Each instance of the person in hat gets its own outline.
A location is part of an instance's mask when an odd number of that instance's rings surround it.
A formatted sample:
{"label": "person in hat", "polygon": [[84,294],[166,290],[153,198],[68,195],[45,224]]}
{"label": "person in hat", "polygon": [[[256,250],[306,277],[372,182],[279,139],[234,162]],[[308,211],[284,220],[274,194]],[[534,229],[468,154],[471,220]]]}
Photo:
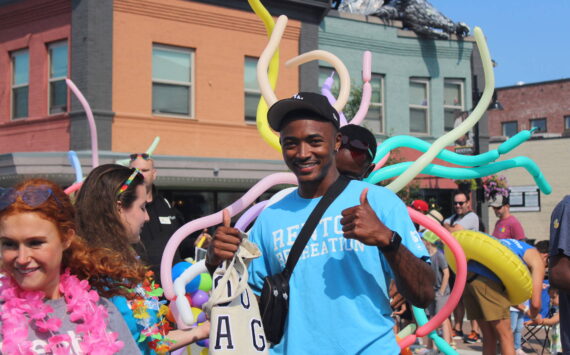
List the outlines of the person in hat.
{"label": "person in hat", "polygon": [[373,162],[377,148],[377,143],[373,133],[364,127],[352,124],[348,124],[338,129],[342,136],[341,141],[341,145],[336,155],[336,163],[338,171],[342,174],[356,180],[361,180],[367,177],[374,169],[375,165]]}
{"label": "person in hat", "polygon": [[497,194],[492,197],[489,204],[493,209],[495,214],[499,219],[496,223],[494,230],[492,234],[495,237],[499,239],[511,239],[522,240],[526,239],[523,227],[517,218],[510,213],[509,197]]}
{"label": "person in hat", "polygon": [[567,195],[558,203],[551,214],[550,229],[549,275],[550,284],[559,290],[560,314],[560,320],[561,341],[564,355],[570,354],[570,195]]}
{"label": "person in hat", "polygon": [[[324,213],[295,268],[290,280],[289,307],[283,338],[271,348],[271,354],[296,354],[399,353],[399,348],[392,330],[394,323],[390,316],[392,312],[387,289],[391,279],[395,279],[402,294],[413,304],[423,308],[434,300],[434,275],[428,262],[429,256],[407,213],[406,206],[394,193],[385,188],[356,180],[351,180],[348,185]],[[280,142],[284,161],[298,179],[298,189],[264,210],[259,216],[249,233],[249,239],[259,246],[262,256],[252,261],[249,267],[249,283],[255,293],[260,295],[265,277],[282,272],[291,248],[301,228],[322,196],[339,177],[335,156],[342,144],[342,137],[339,131],[339,115],[324,96],[312,93],[299,93],[291,98],[278,101],[268,111],[269,126],[280,133]],[[211,271],[224,261],[232,258],[241,241],[241,235],[237,229],[224,225],[215,230],[205,263]]]}

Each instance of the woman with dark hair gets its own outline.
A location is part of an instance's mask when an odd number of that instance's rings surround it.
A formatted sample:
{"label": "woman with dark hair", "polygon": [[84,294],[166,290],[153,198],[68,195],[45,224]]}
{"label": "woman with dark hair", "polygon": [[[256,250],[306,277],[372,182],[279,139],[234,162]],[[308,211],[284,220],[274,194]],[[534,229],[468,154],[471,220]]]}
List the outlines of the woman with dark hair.
{"label": "woman with dark hair", "polygon": [[102,294],[108,295],[121,312],[134,338],[143,354],[160,354],[186,345],[207,336],[209,332],[209,326],[198,327],[189,331],[175,330],[169,332],[170,326],[165,318],[168,308],[159,301],[163,291],[152,279],[152,274],[140,260],[132,246],[140,241],[140,232],[148,217],[146,210],[146,191],[142,174],[137,170],[114,164],[107,164],[95,168],[87,177],[77,196],[76,203],[78,227],[81,235],[90,245],[112,249],[120,254],[120,261],[123,265],[120,270],[107,275],[113,281],[103,289],[97,289]]}
{"label": "woman with dark hair", "polygon": [[1,311],[0,354],[86,354],[95,352],[103,354],[133,354],[139,352],[121,315],[114,305],[105,298],[100,298],[90,287],[102,288],[106,280],[92,275],[104,275],[122,266],[116,260],[117,252],[89,247],[76,233],[74,208],[66,194],[54,183],[41,179],[33,179],[22,183],[14,188],[0,189],[0,219],[1,271],[7,276],[1,279],[0,296]]}

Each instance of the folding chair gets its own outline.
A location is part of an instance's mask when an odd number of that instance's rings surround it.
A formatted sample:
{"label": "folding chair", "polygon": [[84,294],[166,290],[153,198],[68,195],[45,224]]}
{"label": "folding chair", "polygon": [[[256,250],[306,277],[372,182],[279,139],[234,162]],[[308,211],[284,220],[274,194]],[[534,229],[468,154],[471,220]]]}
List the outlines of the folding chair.
{"label": "folding chair", "polygon": [[[538,354],[544,354],[544,351],[547,350],[547,354],[550,345],[549,334],[550,330],[550,326],[540,325],[526,325],[523,332],[521,346],[527,345],[534,352]],[[535,345],[537,345],[537,343],[543,347],[538,352],[535,348]]]}

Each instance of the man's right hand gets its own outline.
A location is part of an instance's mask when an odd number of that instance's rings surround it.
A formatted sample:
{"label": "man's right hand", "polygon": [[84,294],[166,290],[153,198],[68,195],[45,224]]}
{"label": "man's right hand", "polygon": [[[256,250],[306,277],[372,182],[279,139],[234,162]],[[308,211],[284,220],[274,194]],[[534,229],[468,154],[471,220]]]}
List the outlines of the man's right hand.
{"label": "man's right hand", "polygon": [[209,268],[219,266],[223,261],[232,259],[238,249],[242,239],[240,231],[238,229],[231,227],[231,219],[228,209],[222,210],[223,216],[223,225],[217,228],[213,236],[213,238],[208,248],[208,251],[206,259],[206,264]]}

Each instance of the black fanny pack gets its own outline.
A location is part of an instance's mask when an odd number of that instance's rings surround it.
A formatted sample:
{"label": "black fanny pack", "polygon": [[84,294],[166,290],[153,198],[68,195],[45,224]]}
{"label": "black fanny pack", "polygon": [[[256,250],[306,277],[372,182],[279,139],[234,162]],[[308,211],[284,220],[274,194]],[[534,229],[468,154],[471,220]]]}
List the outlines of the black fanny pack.
{"label": "black fanny pack", "polygon": [[265,277],[262,291],[260,299],[260,308],[263,325],[266,337],[272,344],[278,344],[281,340],[284,333],[285,323],[289,308],[289,281],[294,268],[317,224],[328,207],[344,189],[351,180],[341,175],[329,188],[312,212],[307,221],[304,225],[295,241],[290,253],[284,270],[277,274]]}

